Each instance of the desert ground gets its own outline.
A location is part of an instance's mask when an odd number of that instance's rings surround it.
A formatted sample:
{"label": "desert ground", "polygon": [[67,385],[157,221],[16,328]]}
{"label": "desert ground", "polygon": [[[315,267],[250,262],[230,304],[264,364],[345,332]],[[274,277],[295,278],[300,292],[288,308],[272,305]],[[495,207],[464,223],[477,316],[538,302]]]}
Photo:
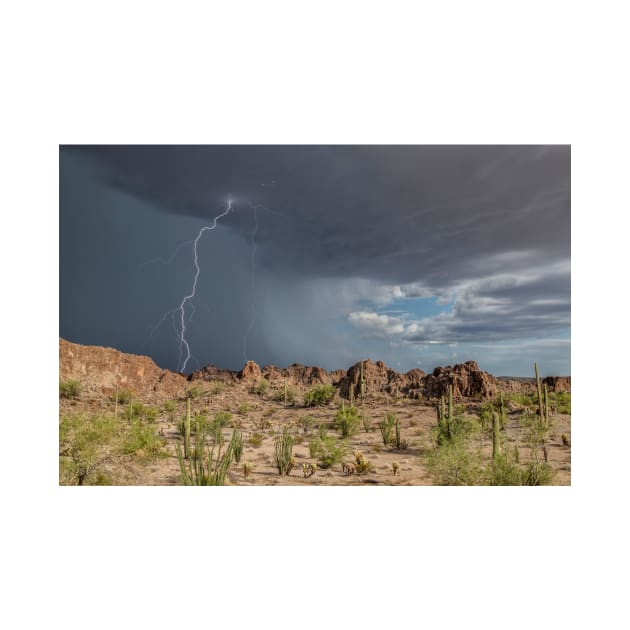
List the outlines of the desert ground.
{"label": "desert ground", "polygon": [[[60,484],[77,484],[77,468],[84,467],[81,485],[180,485],[184,482],[175,446],[183,447],[183,422],[189,406],[193,434],[198,423],[209,428],[202,439],[208,452],[218,440],[225,451],[235,429],[241,434],[244,446],[237,462],[233,457],[224,480],[225,485],[243,486],[262,485],[338,486],[371,485],[458,485],[498,483],[488,472],[493,467],[493,425],[482,422],[483,411],[500,404],[498,398],[487,400],[454,399],[458,415],[467,427],[457,451],[438,446],[437,423],[438,400],[399,398],[378,394],[353,401],[357,419],[348,436],[342,439],[336,418],[340,409],[350,409],[350,403],[336,389],[331,400],[320,406],[304,407],[304,397],[312,387],[296,388],[260,379],[253,382],[194,381],[176,396],[157,401],[151,396],[118,389],[112,395],[79,384],[74,392],[60,394]],[[535,394],[502,394],[505,412],[499,435],[501,453],[513,467],[523,468],[532,463],[547,460],[548,477],[541,482],[552,485],[571,485],[571,432],[570,409],[552,410],[543,442],[533,430],[538,421]],[[293,462],[289,474],[280,474],[274,458],[276,441],[285,428],[291,437]],[[76,435],[91,435],[76,422],[90,423],[93,418],[108,419],[107,439],[84,443]],[[399,422],[398,445],[392,436],[385,445],[379,423],[392,413]],[[326,460],[318,446],[325,442],[336,454]],[[120,435],[132,427],[139,432],[137,441]],[[362,472],[345,465],[367,462]]]}

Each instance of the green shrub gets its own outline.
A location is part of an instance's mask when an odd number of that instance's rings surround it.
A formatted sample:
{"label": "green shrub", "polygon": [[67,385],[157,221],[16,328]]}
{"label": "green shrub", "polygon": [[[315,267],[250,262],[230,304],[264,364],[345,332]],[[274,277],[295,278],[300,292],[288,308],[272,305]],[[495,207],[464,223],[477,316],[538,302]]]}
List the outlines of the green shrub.
{"label": "green shrub", "polygon": [[571,394],[568,392],[562,392],[558,393],[552,392],[549,396],[551,404],[556,408],[556,412],[560,414],[567,415],[571,415]]}
{"label": "green shrub", "polygon": [[192,386],[186,390],[185,394],[185,398],[189,398],[187,399],[193,400],[201,396],[203,392],[203,389],[198,385],[194,385]]}
{"label": "green shrub", "polygon": [[81,389],[80,382],[73,380],[67,380],[69,381],[59,382],[59,394],[61,398],[74,398],[79,396]]}
{"label": "green shrub", "polygon": [[315,420],[311,415],[307,415],[299,418],[298,423],[305,433],[308,433],[314,425]]}
{"label": "green shrub", "polygon": [[318,457],[321,468],[328,468],[333,465],[341,463],[347,451],[347,447],[345,443],[338,441],[336,437],[331,436],[326,437],[313,440],[309,444],[309,451],[312,457]]}
{"label": "green shrub", "polygon": [[253,389],[253,393],[259,396],[262,396],[268,392],[270,386],[270,382],[265,378],[261,378]]}
{"label": "green shrub", "polygon": [[132,400],[134,396],[133,391],[127,389],[116,392],[112,398],[113,402],[118,402],[119,405],[128,405]]}
{"label": "green shrub", "polygon": [[165,412],[171,414],[176,410],[177,404],[174,400],[168,400],[163,404],[163,408]]}
{"label": "green shrub", "polygon": [[126,455],[135,454],[150,458],[154,458],[164,454],[162,440],[159,436],[155,427],[142,424],[139,420],[133,421],[129,430],[124,436],[121,447],[121,452]]}
{"label": "green shrub", "polygon": [[336,392],[335,387],[329,384],[323,384],[314,387],[305,394],[304,399],[304,405],[307,407],[318,406],[322,406],[329,403],[333,398]]}
{"label": "green shrub", "polygon": [[94,416],[75,415],[63,417],[60,421],[59,428],[60,485],[86,485],[94,482],[101,466],[115,453],[122,429],[120,424],[111,416],[98,415]]}
{"label": "green shrub", "polygon": [[346,438],[356,433],[359,423],[358,409],[355,407],[351,407],[345,408],[344,405],[337,413],[334,420],[336,429],[339,431],[342,438]]}
{"label": "green shrub", "polygon": [[536,486],[545,485],[549,483],[553,477],[554,472],[550,464],[546,462],[541,462],[535,461],[526,465],[522,473],[522,485],[531,486]]}
{"label": "green shrub", "polygon": [[297,390],[293,387],[286,385],[279,389],[275,390],[273,394],[272,399],[276,402],[282,403],[290,405],[294,405],[297,400]]}
{"label": "green shrub", "polygon": [[383,444],[386,445],[390,444],[392,441],[392,436],[397,418],[395,414],[391,413],[386,413],[384,420],[378,423],[378,425],[381,433]]}
{"label": "green shrub", "polygon": [[225,390],[225,386],[226,387],[224,383],[219,381],[215,381],[217,382],[212,382],[209,389],[209,393],[212,395],[216,395],[221,393]]}
{"label": "green shrub", "polygon": [[432,450],[428,455],[426,460],[429,471],[437,485],[477,485],[483,482],[484,474],[479,455],[468,451],[461,441],[443,445]]}
{"label": "green shrub", "polygon": [[251,409],[250,405],[246,403],[240,403],[237,409],[237,413],[242,416],[246,416]]}

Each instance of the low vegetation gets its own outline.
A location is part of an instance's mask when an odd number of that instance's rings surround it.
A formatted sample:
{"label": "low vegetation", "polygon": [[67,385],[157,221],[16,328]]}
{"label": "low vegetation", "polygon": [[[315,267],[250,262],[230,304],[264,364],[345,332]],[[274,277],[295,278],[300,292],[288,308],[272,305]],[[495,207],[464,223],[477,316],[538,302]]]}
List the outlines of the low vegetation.
{"label": "low vegetation", "polygon": [[304,406],[307,407],[322,406],[328,404],[334,398],[336,391],[335,387],[329,384],[323,384],[316,386],[307,392],[304,397]]}
{"label": "low vegetation", "polygon": [[67,380],[59,383],[59,393],[60,397],[65,398],[74,398],[79,396],[81,389],[80,383],[75,380]]}

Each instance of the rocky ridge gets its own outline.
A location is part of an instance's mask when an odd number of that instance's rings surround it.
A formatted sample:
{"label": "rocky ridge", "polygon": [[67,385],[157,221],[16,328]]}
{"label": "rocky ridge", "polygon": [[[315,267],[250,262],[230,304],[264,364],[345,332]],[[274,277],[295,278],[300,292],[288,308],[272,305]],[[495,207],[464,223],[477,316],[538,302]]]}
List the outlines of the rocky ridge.
{"label": "rocky ridge", "polygon": [[[459,399],[467,398],[482,399],[492,397],[500,391],[531,392],[535,387],[530,379],[497,378],[479,368],[476,362],[470,361],[452,366],[436,367],[430,375],[419,369],[413,369],[405,373],[400,373],[386,366],[384,362],[367,359],[352,366],[347,370],[327,371],[320,367],[295,364],[282,368],[266,364],[263,368],[248,360],[240,371],[233,371],[209,365],[187,376],[160,368],[149,357],[124,353],[111,348],[75,344],[59,338],[60,380],[77,380],[86,389],[110,395],[117,389],[130,389],[139,396],[165,399],[180,396],[195,382],[241,383],[250,386],[265,377],[271,384],[283,384],[305,389],[320,384],[331,384],[338,388],[342,398],[357,397],[361,394],[361,365],[362,363],[366,397],[384,396],[435,399],[447,393],[449,385],[453,386],[454,396]],[[549,376],[542,380],[553,392],[570,391],[570,377]]]}

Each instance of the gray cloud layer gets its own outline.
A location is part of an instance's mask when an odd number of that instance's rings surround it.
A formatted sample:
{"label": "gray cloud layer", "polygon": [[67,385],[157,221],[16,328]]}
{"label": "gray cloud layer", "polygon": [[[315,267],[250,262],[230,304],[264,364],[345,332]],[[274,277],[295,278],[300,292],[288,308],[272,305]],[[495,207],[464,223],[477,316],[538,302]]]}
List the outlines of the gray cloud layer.
{"label": "gray cloud layer", "polygon": [[[329,146],[71,147],[62,150],[90,161],[98,178],[110,187],[176,216],[183,215],[207,220],[215,216],[229,196],[235,199],[235,212],[226,217],[224,225],[246,239],[251,230],[251,204],[261,204],[259,241],[260,285],[281,273],[288,287],[297,282],[311,286],[311,299],[330,300],[329,308],[343,316],[349,331],[388,338],[406,344],[501,342],[568,334],[570,323],[570,147],[560,146]],[[378,306],[403,297],[433,297],[450,306],[448,312],[428,317],[392,316],[387,320],[376,312]],[[272,338],[276,331],[270,318],[259,323]],[[302,304],[310,309],[308,295]]]}

